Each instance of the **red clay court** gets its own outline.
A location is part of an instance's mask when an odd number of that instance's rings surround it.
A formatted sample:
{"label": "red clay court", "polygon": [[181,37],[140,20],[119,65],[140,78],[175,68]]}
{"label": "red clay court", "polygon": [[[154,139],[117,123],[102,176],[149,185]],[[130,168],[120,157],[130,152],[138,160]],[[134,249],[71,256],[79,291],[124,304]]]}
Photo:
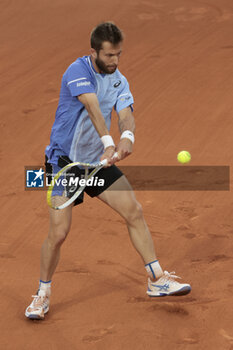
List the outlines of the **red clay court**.
{"label": "red clay court", "polygon": [[[38,286],[40,247],[47,234],[49,220],[45,191],[24,191],[24,166],[43,165],[45,148],[48,143],[57,105],[62,74],[70,63],[80,56],[89,54],[89,33],[94,26],[104,20],[112,20],[127,34],[119,69],[128,79],[135,99],[136,141],[133,154],[120,165],[177,165],[176,154],[186,148],[192,155],[191,165],[232,165],[233,92],[233,3],[228,0],[173,0],[85,1],[69,0],[11,1],[1,0],[1,93],[0,97],[1,121],[1,224],[0,247],[1,295],[0,348],[4,350],[56,349],[99,350],[192,349],[233,350],[232,288],[233,236],[232,191],[137,191],[136,195],[144,210],[144,214],[155,242],[156,252],[163,268],[182,276],[182,281],[192,284],[192,293],[186,296],[151,299],[146,295],[147,278],[143,263],[131,245],[126,226],[120,217],[98,200],[86,197],[85,204],[74,209],[72,229],[62,249],[61,260],[53,279],[51,310],[43,322],[27,320],[23,314]],[[112,135],[118,140],[117,120],[114,116]]]}

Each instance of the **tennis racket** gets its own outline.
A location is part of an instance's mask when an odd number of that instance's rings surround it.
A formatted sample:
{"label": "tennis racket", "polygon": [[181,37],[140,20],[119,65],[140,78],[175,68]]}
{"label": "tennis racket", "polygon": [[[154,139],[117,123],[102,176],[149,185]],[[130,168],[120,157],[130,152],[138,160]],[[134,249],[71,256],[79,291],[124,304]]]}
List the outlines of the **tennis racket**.
{"label": "tennis racket", "polygon": [[[47,194],[47,202],[50,207],[57,210],[63,209],[67,207],[75,201],[80,195],[83,191],[87,185],[89,180],[102,168],[107,165],[107,159],[94,164],[81,162],[76,162],[70,163],[61,169],[53,178],[48,189]],[[117,151],[113,157],[117,157]],[[80,170],[80,169],[82,169],[82,175]]]}

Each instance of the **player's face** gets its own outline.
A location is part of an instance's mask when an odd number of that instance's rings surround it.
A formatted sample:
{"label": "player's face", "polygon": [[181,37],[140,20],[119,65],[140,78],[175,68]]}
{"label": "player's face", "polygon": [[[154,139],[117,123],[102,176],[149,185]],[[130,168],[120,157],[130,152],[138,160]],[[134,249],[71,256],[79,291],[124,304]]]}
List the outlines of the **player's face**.
{"label": "player's face", "polygon": [[118,66],[121,53],[122,53],[122,43],[116,44],[118,45],[113,45],[109,42],[103,42],[102,47],[98,53],[96,51],[95,63],[101,73],[107,74],[111,74],[115,72]]}

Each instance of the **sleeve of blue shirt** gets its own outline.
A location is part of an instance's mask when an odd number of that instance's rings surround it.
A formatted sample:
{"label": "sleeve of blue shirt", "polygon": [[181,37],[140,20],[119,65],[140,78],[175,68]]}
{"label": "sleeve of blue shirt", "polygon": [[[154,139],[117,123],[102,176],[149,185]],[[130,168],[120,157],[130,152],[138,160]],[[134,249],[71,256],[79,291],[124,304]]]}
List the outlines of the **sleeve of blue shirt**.
{"label": "sleeve of blue shirt", "polygon": [[69,66],[65,74],[66,74],[66,83],[72,96],[78,96],[85,93],[95,93],[95,90],[94,81],[90,73],[83,63],[81,62],[76,61]]}
{"label": "sleeve of blue shirt", "polygon": [[133,106],[134,100],[129,88],[129,85],[127,79],[124,77],[122,77],[122,86],[120,90],[119,91],[116,103],[114,107],[117,113],[118,113],[123,109],[129,106],[130,106],[133,112]]}

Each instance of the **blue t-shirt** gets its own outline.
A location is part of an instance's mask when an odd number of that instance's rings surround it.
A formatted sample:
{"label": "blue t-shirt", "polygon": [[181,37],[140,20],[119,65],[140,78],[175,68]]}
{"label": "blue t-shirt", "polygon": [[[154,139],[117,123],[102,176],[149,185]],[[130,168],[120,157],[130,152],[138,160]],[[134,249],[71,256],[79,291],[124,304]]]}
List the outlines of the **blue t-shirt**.
{"label": "blue t-shirt", "polygon": [[46,154],[50,163],[57,164],[58,157],[61,155],[66,155],[73,161],[77,161],[93,163],[98,162],[104,151],[104,148],[100,138],[83,104],[77,98],[80,94],[89,93],[95,93],[98,99],[101,111],[105,120],[108,130],[110,129],[112,108],[115,108],[117,113],[123,109],[133,104],[133,97],[129,89],[129,85],[126,78],[120,73],[118,69],[112,74],[101,74],[96,72],[91,61],[90,56],[85,56],[78,59],[70,65],[64,74],[62,79],[59,102],[50,138],[50,143],[46,148]]}

